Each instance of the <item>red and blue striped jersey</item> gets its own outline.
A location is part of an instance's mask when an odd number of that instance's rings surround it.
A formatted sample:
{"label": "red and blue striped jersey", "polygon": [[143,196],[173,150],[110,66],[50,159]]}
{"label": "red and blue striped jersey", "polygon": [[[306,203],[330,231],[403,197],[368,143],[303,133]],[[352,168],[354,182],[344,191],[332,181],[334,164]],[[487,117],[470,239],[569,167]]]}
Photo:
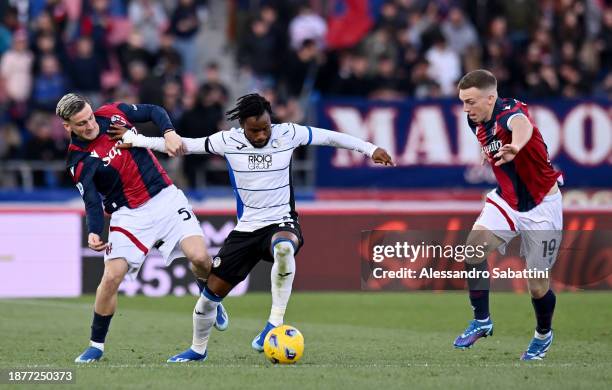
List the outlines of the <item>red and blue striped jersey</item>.
{"label": "red and blue striped jersey", "polygon": [[164,109],[158,106],[141,104],[133,105],[122,103],[114,103],[102,106],[93,113],[100,128],[100,134],[92,141],[82,141],[73,132],[68,150],[67,167],[83,198],[86,208],[88,231],[92,233],[101,234],[104,226],[103,210],[110,214],[122,207],[137,208],[146,202],[162,190],[173,183],[156,158],[150,150],[141,148],[121,149],[115,147],[122,142],[113,140],[106,132],[113,123],[133,128],[133,123],[152,121],[162,130],[173,128],[169,118]]}
{"label": "red and blue striped jersey", "polygon": [[[522,212],[530,210],[539,204],[562,174],[553,168],[548,156],[547,147],[540,132],[529,113],[527,105],[515,99],[497,98],[491,119],[484,123],[475,123],[468,118],[468,123],[480,142],[482,149],[491,165],[498,184],[496,191],[513,209]],[[496,166],[494,156],[503,145],[512,143],[512,130],[509,125],[511,119],[517,115],[524,115],[533,127],[533,133],[530,139],[511,162]]]}

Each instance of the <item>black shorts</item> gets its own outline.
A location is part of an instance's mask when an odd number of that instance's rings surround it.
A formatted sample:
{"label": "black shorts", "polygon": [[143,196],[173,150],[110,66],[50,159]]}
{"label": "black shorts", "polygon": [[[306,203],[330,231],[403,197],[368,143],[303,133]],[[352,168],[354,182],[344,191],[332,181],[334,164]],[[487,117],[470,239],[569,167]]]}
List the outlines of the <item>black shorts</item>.
{"label": "black shorts", "polygon": [[270,225],[252,232],[232,231],[228,236],[218,254],[213,259],[213,264],[211,273],[234,286],[238,284],[245,279],[257,263],[261,260],[273,262],[273,257],[271,252],[272,236],[278,232],[285,231],[294,233],[298,238],[299,244],[296,250],[296,255],[303,244],[303,239],[299,223],[295,222],[286,222]]}

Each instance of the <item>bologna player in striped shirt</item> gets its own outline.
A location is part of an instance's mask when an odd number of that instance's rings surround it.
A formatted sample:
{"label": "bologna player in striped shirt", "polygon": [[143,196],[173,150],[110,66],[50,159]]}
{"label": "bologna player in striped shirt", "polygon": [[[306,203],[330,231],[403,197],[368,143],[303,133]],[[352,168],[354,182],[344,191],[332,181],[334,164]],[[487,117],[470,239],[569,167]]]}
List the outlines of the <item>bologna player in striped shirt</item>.
{"label": "bologna player in striped shirt", "polygon": [[[467,114],[468,123],[482,147],[483,160],[490,163],[498,183],[497,188],[487,194],[485,205],[468,238],[468,245],[479,245],[486,243],[486,252],[483,257],[466,260],[466,269],[488,270],[487,256],[497,249],[503,254],[507,245],[515,236],[521,236],[521,253],[525,258],[528,269],[542,271],[551,269],[558,253],[562,232],[562,198],[557,182],[562,183],[561,174],[552,167],[542,135],[531,117],[526,104],[518,100],[498,97],[496,77],[487,70],[475,70],[465,75],[458,84],[459,97],[463,103],[463,109]],[[535,334],[527,349],[521,356],[521,360],[542,360],[550,347],[553,339],[552,320],[556,298],[550,287],[550,278],[532,278],[527,280],[537,323]],[[489,312],[489,278],[468,279],[469,295],[475,316],[468,327],[454,342],[455,348],[470,348],[479,338],[493,335],[493,324]]]}
{"label": "bologna player in striped shirt", "polygon": [[[177,135],[165,110],[155,105],[115,103],[103,105],[94,112],[88,101],[78,94],[71,93],[62,97],[56,108],[56,113],[63,121],[64,128],[70,133],[71,141],[68,150],[67,167],[85,203],[89,248],[98,251],[105,251],[103,276],[96,293],[90,345],[74,362],[87,363],[99,360],[103,356],[105,338],[116,307],[118,287],[128,272],[134,277],[152,247],[158,248],[169,265],[176,257],[187,257],[190,261],[199,286],[203,286],[210,271],[211,262],[200,226],[182,191],[176,188],[156,158],[150,151],[143,149],[122,150],[117,147],[122,142],[112,140],[107,131],[120,125],[132,128],[135,123],[152,121],[163,131],[166,148],[171,155],[183,154],[182,139]],[[227,329],[228,321],[224,309],[220,306],[217,312],[215,327],[221,330]],[[104,226],[104,211],[111,215],[108,242],[103,242],[101,238]]]}

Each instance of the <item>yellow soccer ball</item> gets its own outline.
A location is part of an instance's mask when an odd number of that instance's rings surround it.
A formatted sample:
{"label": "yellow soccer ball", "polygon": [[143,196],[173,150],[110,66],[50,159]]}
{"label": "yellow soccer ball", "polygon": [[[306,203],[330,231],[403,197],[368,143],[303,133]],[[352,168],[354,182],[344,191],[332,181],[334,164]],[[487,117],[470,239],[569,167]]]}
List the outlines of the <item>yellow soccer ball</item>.
{"label": "yellow soccer ball", "polygon": [[266,336],[264,342],[264,353],[267,359],[273,363],[284,364],[294,364],[302,357],[304,349],[304,338],[301,332],[294,327],[287,325],[281,325],[271,330]]}

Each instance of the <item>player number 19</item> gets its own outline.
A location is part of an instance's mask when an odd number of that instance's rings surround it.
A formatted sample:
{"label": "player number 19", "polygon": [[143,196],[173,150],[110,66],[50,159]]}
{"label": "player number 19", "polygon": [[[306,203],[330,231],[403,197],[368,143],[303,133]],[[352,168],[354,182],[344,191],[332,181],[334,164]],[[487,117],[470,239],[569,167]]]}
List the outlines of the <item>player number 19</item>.
{"label": "player number 19", "polygon": [[554,239],[549,240],[551,241],[542,241],[543,247],[543,257],[551,256],[553,255],[556,248],[556,240]]}

